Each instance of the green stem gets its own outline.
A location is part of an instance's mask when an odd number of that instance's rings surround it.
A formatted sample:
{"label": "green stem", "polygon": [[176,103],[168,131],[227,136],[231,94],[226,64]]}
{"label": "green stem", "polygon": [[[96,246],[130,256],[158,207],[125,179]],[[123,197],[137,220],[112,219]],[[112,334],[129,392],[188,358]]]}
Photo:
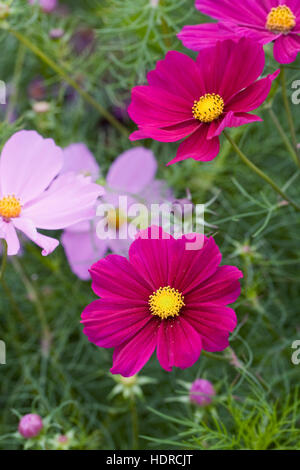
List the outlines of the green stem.
{"label": "green stem", "polygon": [[3,252],[2,255],[2,260],[0,272],[0,280],[2,280],[4,276],[5,268],[6,270],[7,258],[7,244],[6,240],[2,239]]}
{"label": "green stem", "polygon": [[17,315],[20,322],[23,323],[26,328],[30,334],[34,334],[34,330],[30,324],[24,316],[21,310],[17,304],[14,298],[13,294],[3,278],[0,281],[3,289],[6,294],[9,301],[11,305],[13,311],[15,311],[16,315]]}
{"label": "green stem", "polygon": [[121,132],[124,136],[128,137],[129,132],[126,127],[121,124],[116,118],[99,103],[87,92],[81,88],[75,80],[70,77],[66,71],[49,57],[38,47],[34,44],[25,36],[19,32],[9,28],[8,31],[13,35],[23,44],[45,63],[51,68],[60,76],[72,87],[78,92],[83,99],[91,105],[112,125]]}
{"label": "green stem", "polygon": [[270,185],[284,200],[288,202],[298,211],[300,211],[300,206],[288,197],[285,192],[281,190],[279,186],[267,175],[248,159],[245,154],[241,151],[237,144],[235,143],[227,132],[228,131],[223,131],[225,136],[231,144],[234,149],[243,162],[255,173],[262,179]]}
{"label": "green stem", "polygon": [[293,117],[291,110],[288,96],[287,92],[286,79],[286,75],[284,67],[282,67],[280,76],[281,78],[282,89],[282,93],[284,105],[286,112],[288,121],[290,128],[293,145],[293,146],[298,156],[297,144],[297,140],[294,122]]}
{"label": "green stem", "polygon": [[17,257],[12,257],[12,263],[15,270],[20,277],[27,291],[28,296],[31,302],[35,305],[36,311],[41,323],[43,332],[43,337],[48,339],[50,332],[47,321],[43,306],[40,300],[37,292],[34,286],[28,277],[21,263]]}
{"label": "green stem", "polygon": [[139,448],[139,438],[138,440],[139,433],[138,416],[135,399],[131,397],[131,405],[130,407],[131,411],[132,429],[132,439],[133,449],[131,450],[138,450]]}
{"label": "green stem", "polygon": [[286,134],[277,117],[272,108],[268,108],[268,113],[269,111],[270,116],[274,123],[285,144],[287,149],[291,155],[296,165],[300,167],[300,160],[297,153],[294,148]]}
{"label": "green stem", "polygon": [[20,43],[19,49],[17,55],[14,72],[13,81],[14,92],[11,98],[8,103],[7,111],[6,116],[6,120],[9,124],[13,115],[14,109],[18,100],[18,93],[19,85],[21,78],[26,51],[24,44]]}
{"label": "green stem", "polygon": [[[170,35],[169,27],[165,19],[165,17],[163,13],[161,16],[161,27],[163,35],[163,40],[168,50],[169,49],[170,49],[172,45],[171,38],[170,40],[171,33]],[[159,7],[163,7],[164,0],[160,0],[159,3]]]}
{"label": "green stem", "polygon": [[[230,365],[230,361],[228,357],[224,356],[220,356],[216,354],[204,351],[202,351],[202,354],[208,358],[212,359],[226,362]],[[249,373],[242,363],[240,363],[239,372],[242,376],[244,372],[244,374],[249,375]],[[260,377],[256,376],[257,379],[261,385],[269,391],[269,389],[264,380]]]}
{"label": "green stem", "polygon": [[210,359],[226,362],[228,362],[228,358],[224,356],[220,355],[219,355],[205,351],[202,351],[202,354],[206,357]]}
{"label": "green stem", "polygon": [[26,326],[26,327],[30,329],[30,324],[29,326],[27,322],[23,316],[22,312],[19,308],[16,302],[10,289],[6,283],[4,277],[4,273],[6,268],[7,262],[7,244],[6,240],[2,239],[3,250],[2,257],[2,262],[0,272],[0,282],[2,286],[3,290],[4,290],[11,305],[13,310],[16,312],[19,318]]}

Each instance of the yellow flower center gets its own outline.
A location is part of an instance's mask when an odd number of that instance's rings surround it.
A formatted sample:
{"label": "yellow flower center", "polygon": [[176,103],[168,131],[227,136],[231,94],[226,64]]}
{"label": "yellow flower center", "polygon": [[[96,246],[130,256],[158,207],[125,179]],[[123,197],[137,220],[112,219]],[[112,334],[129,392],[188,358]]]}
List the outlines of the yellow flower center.
{"label": "yellow flower center", "polygon": [[160,288],[149,297],[149,302],[150,310],[152,314],[158,316],[162,319],[166,319],[170,317],[174,317],[179,315],[181,309],[185,306],[184,301],[184,296],[178,291],[168,286],[166,287]]}
{"label": "yellow flower center", "polygon": [[18,218],[21,212],[21,204],[19,199],[18,199],[13,195],[8,195],[10,196],[3,197],[0,201],[0,216],[1,216],[5,219]]}
{"label": "yellow flower center", "polygon": [[284,5],[280,5],[280,6],[272,8],[267,18],[266,27],[269,30],[275,33],[287,33],[291,31],[295,27],[296,23],[296,17],[288,6]]}
{"label": "yellow flower center", "polygon": [[126,216],[120,209],[116,208],[117,209],[111,209],[108,213],[107,218],[107,222],[110,229],[114,230],[114,229],[118,231],[126,222],[127,220]]}
{"label": "yellow flower center", "polygon": [[215,93],[211,94],[208,93],[202,96],[199,100],[194,102],[194,105],[192,109],[194,118],[199,120],[205,123],[209,123],[219,118],[223,112],[224,108],[224,102],[221,96]]}

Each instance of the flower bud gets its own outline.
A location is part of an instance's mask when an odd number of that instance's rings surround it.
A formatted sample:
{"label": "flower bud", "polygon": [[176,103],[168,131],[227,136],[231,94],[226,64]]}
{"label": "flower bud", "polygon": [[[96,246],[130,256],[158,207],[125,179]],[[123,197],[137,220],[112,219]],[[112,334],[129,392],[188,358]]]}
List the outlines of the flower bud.
{"label": "flower bud", "polygon": [[[43,12],[47,13],[51,13],[57,6],[57,0],[39,0],[38,2]],[[30,4],[32,4],[36,3],[36,0],[28,0]]]}
{"label": "flower bud", "polygon": [[45,101],[41,101],[39,102],[35,102],[33,105],[33,109],[36,113],[40,114],[47,113],[50,109],[50,103],[49,103]]}
{"label": "flower bud", "polygon": [[56,40],[61,38],[64,34],[64,30],[61,28],[53,28],[52,30],[51,28],[49,35],[51,39]]}
{"label": "flower bud", "polygon": [[212,397],[214,397],[216,393],[212,384],[208,380],[202,379],[197,379],[192,385],[190,391],[190,401],[195,404],[199,406],[204,407],[210,405],[212,401]]}
{"label": "flower bud", "polygon": [[49,13],[53,11],[57,6],[57,0],[40,0],[40,5],[42,9],[45,13]]}
{"label": "flower bud", "polygon": [[18,430],[21,435],[25,438],[27,439],[35,437],[40,433],[43,427],[43,422],[40,416],[36,414],[26,414],[26,415],[22,417],[19,423]]}

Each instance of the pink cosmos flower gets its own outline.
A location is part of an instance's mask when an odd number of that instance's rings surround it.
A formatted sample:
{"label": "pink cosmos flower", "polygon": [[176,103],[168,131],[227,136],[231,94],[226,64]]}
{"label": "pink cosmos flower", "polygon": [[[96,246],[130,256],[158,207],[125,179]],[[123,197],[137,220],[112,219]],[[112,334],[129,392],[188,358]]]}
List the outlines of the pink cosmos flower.
{"label": "pink cosmos flower", "polygon": [[274,57],[280,63],[290,63],[295,60],[300,49],[300,0],[245,0],[237,2],[233,2],[230,0],[196,0],[196,8],[202,12],[218,20],[218,23],[201,24],[194,26],[185,26],[178,36],[186,47],[198,51],[206,47],[209,47],[217,41],[231,38],[237,40],[241,37],[247,37],[264,44],[274,42]]}
{"label": "pink cosmos flower", "polygon": [[95,203],[98,197],[103,193],[103,189],[99,185],[93,184],[87,179],[69,172],[57,177],[63,165],[63,151],[50,139],[45,139],[34,131],[21,131],[14,134],[3,147],[0,162],[0,238],[5,239],[8,245],[8,255],[14,255],[18,253],[20,246],[16,230],[20,231],[35,243],[43,249],[42,254],[47,255],[53,251],[59,243],[56,239],[48,237],[37,232],[37,229],[53,230],[62,229],[74,224],[93,217]]}
{"label": "pink cosmos flower", "polygon": [[[119,206],[119,196],[128,196],[128,211],[133,203],[143,202],[147,205],[151,203],[159,203],[172,198],[172,193],[163,181],[155,180],[155,176],[157,169],[157,162],[152,152],[142,147],[136,147],[120,155],[110,167],[106,180],[106,194],[101,200],[101,204],[106,203],[112,205],[112,210],[106,214],[102,225],[107,225],[109,238],[101,240],[97,235],[96,230],[97,224],[104,218],[96,217],[91,221],[87,221],[68,228],[63,234],[62,241],[68,261],[73,272],[82,280],[90,279],[89,270],[90,266],[105,255],[108,250],[120,254],[127,255],[130,244],[132,240],[116,238],[113,230],[115,225],[119,228],[128,222]],[[71,145],[64,150],[65,162],[63,171],[72,171],[91,176],[92,181],[96,181],[100,174],[100,169],[94,157],[85,145],[80,143]]]}
{"label": "pink cosmos flower", "polygon": [[141,231],[138,238],[132,243],[129,252],[129,259],[116,255],[110,255],[91,266],[92,288],[100,298],[86,307],[82,314],[83,331],[91,342],[100,347],[114,348],[112,373],[128,377],[138,373],[156,350],[160,365],[167,371],[171,371],[174,366],[183,369],[190,367],[199,359],[202,349],[208,351],[221,351],[228,347],[229,333],[235,329],[237,322],[235,312],[226,305],[235,302],[240,294],[240,279],[243,275],[235,266],[220,266],[222,256],[213,238],[204,238],[203,248],[191,251],[186,249],[187,241],[191,243],[191,234],[176,240],[157,227],[152,226],[145,231]]}
{"label": "pink cosmos flower", "polygon": [[193,383],[190,390],[190,398],[191,402],[199,406],[204,407],[209,405],[212,403],[212,399],[215,395],[216,393],[214,388],[212,384],[208,380],[202,379],[198,379],[193,382]]}
{"label": "pink cosmos flower", "polygon": [[43,427],[43,423],[42,419],[39,415],[35,414],[27,414],[22,417],[19,423],[18,430],[21,435],[25,438],[27,439],[35,437],[40,434],[41,431]]}
{"label": "pink cosmos flower", "polygon": [[226,127],[238,127],[256,121],[261,121],[260,117],[248,113],[260,106],[268,95],[273,81],[278,75],[280,70],[260,80],[255,81],[263,72],[265,61],[263,46],[248,39],[241,39],[236,43],[230,40],[217,43],[215,47],[202,50],[199,54],[196,62],[186,55],[175,51],[170,51],[164,60],[157,63],[156,69],[147,75],[149,86],[137,86],[132,91],[132,100],[128,110],[131,118],[137,123],[139,130],[130,135],[131,140],[150,138],[163,142],[174,142],[186,138],[180,145],[176,156],[169,164],[190,158],[202,161],[210,161],[218,155],[220,147],[219,136]]}

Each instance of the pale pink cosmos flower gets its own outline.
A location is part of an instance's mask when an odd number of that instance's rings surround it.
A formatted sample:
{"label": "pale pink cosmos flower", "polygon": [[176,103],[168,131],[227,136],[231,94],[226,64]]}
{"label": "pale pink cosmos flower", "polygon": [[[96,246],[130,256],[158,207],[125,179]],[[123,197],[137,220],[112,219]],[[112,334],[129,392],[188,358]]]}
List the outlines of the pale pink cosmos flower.
{"label": "pale pink cosmos flower", "polygon": [[[96,217],[91,221],[87,221],[73,226],[64,231],[61,241],[72,271],[82,280],[90,279],[89,269],[91,265],[104,256],[109,249],[112,253],[127,255],[132,240],[116,238],[112,227],[109,239],[99,239],[96,232],[97,225],[101,219],[106,224],[109,232],[111,224],[119,226],[127,223],[123,216],[122,211],[119,207],[120,196],[127,196],[128,209],[135,203],[141,202],[147,205],[151,203],[159,203],[172,199],[172,191],[166,186],[165,182],[155,179],[157,168],[157,162],[152,152],[142,147],[137,147],[123,153],[114,161],[109,170],[106,179],[106,192],[105,197],[101,199],[101,203],[106,203],[112,206],[114,214],[107,214],[104,218]],[[83,143],[69,145],[64,151],[65,161],[62,172],[67,171],[74,171],[80,174],[89,175],[92,181],[96,181],[100,174],[100,168],[91,152]]]}
{"label": "pale pink cosmos flower", "polygon": [[41,248],[44,256],[50,254],[59,244],[58,240],[39,233],[37,229],[53,230],[62,229],[79,222],[92,218],[94,214],[96,199],[104,192],[102,187],[92,183],[87,178],[68,172],[58,176],[62,168],[64,159],[62,149],[56,145],[52,139],[45,139],[34,131],[21,131],[16,133],[7,141],[2,151],[0,162],[0,238],[5,239],[8,246],[8,255],[16,255],[20,248],[17,230],[24,234]]}

